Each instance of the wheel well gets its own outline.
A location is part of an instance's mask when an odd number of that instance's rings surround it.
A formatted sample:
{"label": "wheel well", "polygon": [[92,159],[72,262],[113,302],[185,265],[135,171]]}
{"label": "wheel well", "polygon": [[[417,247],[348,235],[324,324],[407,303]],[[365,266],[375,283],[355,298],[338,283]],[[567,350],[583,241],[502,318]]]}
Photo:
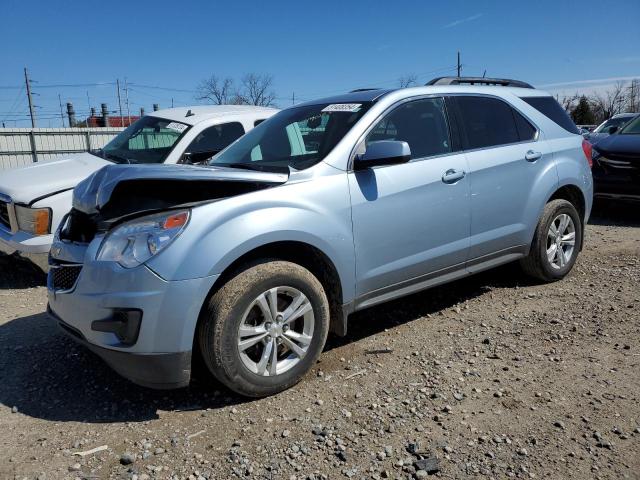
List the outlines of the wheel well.
{"label": "wheel well", "polygon": [[559,199],[563,199],[568,201],[574,205],[580,216],[580,220],[584,225],[585,209],[586,209],[584,196],[581,190],[577,186],[573,185],[565,185],[557,190],[554,194],[550,197],[549,202],[553,200]]}
{"label": "wheel well", "polygon": [[261,259],[274,259],[288,261],[302,266],[310,271],[322,284],[329,302],[331,318],[329,330],[339,335],[346,335],[346,320],[342,310],[343,294],[339,275],[332,261],[319,249],[306,243],[294,241],[282,241],[264,245],[244,254],[226,268],[216,283],[215,291],[223,285],[248,263]]}

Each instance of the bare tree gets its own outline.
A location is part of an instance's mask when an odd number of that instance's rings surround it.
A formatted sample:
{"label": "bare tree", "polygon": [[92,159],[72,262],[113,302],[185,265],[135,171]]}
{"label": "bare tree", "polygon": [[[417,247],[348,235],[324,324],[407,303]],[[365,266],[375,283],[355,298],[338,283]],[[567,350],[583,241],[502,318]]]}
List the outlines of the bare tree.
{"label": "bare tree", "polygon": [[567,112],[571,112],[574,109],[580,98],[580,96],[578,93],[572,94],[574,95],[565,96],[561,98],[557,97],[558,101]]}
{"label": "bare tree", "polygon": [[249,73],[244,76],[241,81],[242,87],[236,94],[241,103],[259,106],[273,106],[276,98],[275,92],[272,90],[273,80],[273,76],[266,74],[261,74]]}
{"label": "bare tree", "polygon": [[624,110],[626,101],[625,87],[623,82],[617,82],[613,87],[602,94],[595,94],[591,97],[592,107],[597,117],[601,119],[607,119],[618,113],[620,113]]}
{"label": "bare tree", "polygon": [[234,83],[233,79],[226,77],[228,78],[221,79],[214,75],[202,81],[197,88],[196,100],[206,100],[214,104],[220,105],[232,103],[238,103],[236,94],[233,89]]}
{"label": "bare tree", "polygon": [[628,89],[626,111],[634,113],[640,111],[640,80],[635,79],[630,82],[630,85],[626,88]]}
{"label": "bare tree", "polygon": [[401,88],[406,88],[417,85],[417,76],[414,74],[409,74],[401,76],[398,80],[400,89]]}

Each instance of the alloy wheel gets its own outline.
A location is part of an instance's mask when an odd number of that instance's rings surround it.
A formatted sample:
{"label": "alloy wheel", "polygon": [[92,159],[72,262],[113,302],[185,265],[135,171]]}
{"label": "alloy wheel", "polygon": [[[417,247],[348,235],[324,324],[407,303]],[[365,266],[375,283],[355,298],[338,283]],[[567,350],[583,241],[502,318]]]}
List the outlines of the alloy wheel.
{"label": "alloy wheel", "polygon": [[552,267],[556,269],[564,268],[570,261],[573,255],[575,246],[575,238],[576,232],[574,223],[570,215],[564,213],[557,216],[551,223],[548,231],[547,240],[547,247],[546,251],[548,260]]}
{"label": "alloy wheel", "polygon": [[237,337],[237,345],[242,362],[247,369],[260,376],[272,376],[279,375],[289,370],[299,363],[306,354],[312,341],[315,322],[313,308],[309,300],[301,291],[289,286],[282,286],[269,289],[256,297],[245,312],[239,326]]}

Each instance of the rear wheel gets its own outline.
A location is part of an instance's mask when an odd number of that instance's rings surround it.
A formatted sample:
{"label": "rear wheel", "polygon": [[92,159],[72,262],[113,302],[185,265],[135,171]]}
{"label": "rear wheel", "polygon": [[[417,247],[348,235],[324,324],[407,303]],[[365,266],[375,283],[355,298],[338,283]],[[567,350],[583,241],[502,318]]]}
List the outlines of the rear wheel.
{"label": "rear wheel", "polygon": [[200,324],[198,335],[199,344],[206,364],[215,377],[231,389],[245,396],[257,397],[270,395],[290,387],[299,381],[317,360],[325,344],[329,327],[329,305],[321,284],[308,270],[296,264],[282,261],[264,261],[253,265],[240,272],[212,296]]}
{"label": "rear wheel", "polygon": [[582,235],[582,224],[578,213],[573,204],[565,200],[560,199],[551,201],[547,204],[537,225],[529,255],[520,261],[524,271],[531,276],[546,282],[557,281],[567,275],[574,265],[581,247]]}

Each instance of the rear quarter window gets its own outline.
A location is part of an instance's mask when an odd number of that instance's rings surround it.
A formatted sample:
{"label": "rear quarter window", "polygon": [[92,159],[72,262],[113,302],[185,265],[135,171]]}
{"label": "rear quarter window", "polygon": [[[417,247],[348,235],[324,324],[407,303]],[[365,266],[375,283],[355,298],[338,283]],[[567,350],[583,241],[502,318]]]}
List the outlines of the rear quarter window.
{"label": "rear quarter window", "polygon": [[521,99],[567,131],[573,134],[578,134],[580,133],[573,121],[557,101],[552,96],[545,96],[541,97],[521,97]]}

